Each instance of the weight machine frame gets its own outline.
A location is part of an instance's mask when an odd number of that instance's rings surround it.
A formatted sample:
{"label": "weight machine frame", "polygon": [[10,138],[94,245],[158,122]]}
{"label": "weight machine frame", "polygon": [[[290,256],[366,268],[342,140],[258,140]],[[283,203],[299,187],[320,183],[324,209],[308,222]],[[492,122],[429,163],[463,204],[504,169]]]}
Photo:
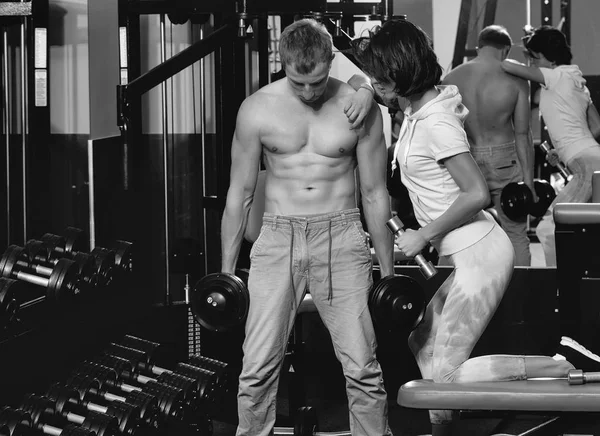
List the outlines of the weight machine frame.
{"label": "weight machine frame", "polygon": [[[267,16],[272,15],[282,16],[282,27],[292,22],[295,16],[313,16],[318,19],[335,16],[335,27],[347,25],[357,15],[376,17],[384,21],[393,17],[393,0],[384,0],[379,3],[365,3],[349,1],[329,4],[324,0],[313,0],[301,2],[283,2],[276,0],[228,0],[208,5],[191,0],[119,0],[119,26],[127,34],[127,72],[128,82],[117,86],[117,123],[121,131],[123,164],[122,172],[124,190],[142,190],[146,168],[138,164],[146,160],[148,152],[140,146],[142,134],[141,97],[148,91],[194,63],[213,53],[215,57],[216,144],[217,178],[215,195],[202,195],[202,210],[221,216],[229,183],[229,170],[231,162],[230,149],[238,108],[249,92],[246,82],[247,60],[245,56],[247,45],[256,42],[259,54],[258,69],[259,87],[269,83]],[[204,20],[206,15],[212,15],[216,31],[141,75],[139,55],[140,49],[140,15],[164,14],[171,13],[189,19],[192,23]],[[167,143],[163,144],[164,191],[164,246],[166,255],[164,260],[165,280],[163,305],[175,304],[170,288],[170,262],[172,258],[171,239],[173,234],[170,201],[172,186],[168,169],[169,148]],[[207,231],[211,224],[207,223],[204,230],[204,271],[197,271],[200,276],[220,269],[220,244],[219,231]],[[250,40],[250,28],[256,39]]]}

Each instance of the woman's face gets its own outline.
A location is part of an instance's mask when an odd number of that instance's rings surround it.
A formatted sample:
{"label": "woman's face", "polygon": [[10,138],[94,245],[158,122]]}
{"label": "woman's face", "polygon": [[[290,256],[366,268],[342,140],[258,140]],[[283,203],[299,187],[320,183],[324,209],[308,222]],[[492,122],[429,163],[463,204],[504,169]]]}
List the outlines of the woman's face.
{"label": "woman's face", "polygon": [[526,50],[525,54],[531,65],[540,68],[553,68],[556,66],[554,62],[549,61],[542,53],[529,50]]}
{"label": "woman's face", "polygon": [[384,101],[389,100],[396,99],[398,96],[395,91],[395,87],[393,83],[378,82],[375,78],[371,78],[371,83],[375,91]]}

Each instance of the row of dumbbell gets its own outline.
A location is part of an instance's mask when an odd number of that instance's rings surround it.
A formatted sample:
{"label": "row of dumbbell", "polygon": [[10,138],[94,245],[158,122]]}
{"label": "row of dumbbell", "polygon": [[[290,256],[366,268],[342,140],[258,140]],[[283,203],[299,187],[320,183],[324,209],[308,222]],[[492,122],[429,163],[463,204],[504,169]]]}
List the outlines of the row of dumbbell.
{"label": "row of dumbbell", "polygon": [[12,246],[8,248],[3,257],[8,264],[3,268],[10,270],[0,275],[7,277],[21,273],[24,280],[44,286],[43,280],[57,274],[57,265],[64,259],[74,262],[83,286],[93,287],[109,285],[114,276],[122,272],[130,272],[132,268],[132,242],[118,240],[113,242],[110,248],[95,247],[90,254],[73,248],[82,245],[68,241],[72,238],[47,233],[39,240],[30,240],[24,247]]}
{"label": "row of dumbbell", "polygon": [[[30,240],[24,248],[13,245],[8,248],[0,259],[0,329],[7,326],[15,319],[17,310],[26,302],[33,303],[43,299],[54,301],[70,301],[84,289],[109,285],[116,274],[130,272],[132,267],[131,243],[126,241],[115,241],[113,249],[97,247],[90,253],[72,251],[73,244],[68,244],[66,238],[47,234],[40,240]],[[29,283],[45,288],[44,294],[34,299],[27,298],[22,290],[25,287],[17,282]]]}
{"label": "row of dumbbell", "polygon": [[[179,363],[172,371],[152,364],[152,355],[159,344],[127,335],[120,344],[112,343],[98,358],[82,363],[66,382],[53,384],[43,396],[31,394],[26,397],[19,410],[7,410],[12,418],[26,412],[30,418],[22,427],[32,427],[44,432],[49,428],[51,432],[45,434],[62,434],[54,429],[65,429],[77,425],[92,431],[98,436],[118,434],[127,435],[146,435],[148,430],[158,428],[164,423],[187,420],[193,420],[197,429],[203,430],[202,434],[210,434],[211,424],[210,415],[216,411],[219,394],[227,389],[227,365],[222,362],[201,356],[194,356],[186,363]],[[0,413],[0,429],[3,421]]]}

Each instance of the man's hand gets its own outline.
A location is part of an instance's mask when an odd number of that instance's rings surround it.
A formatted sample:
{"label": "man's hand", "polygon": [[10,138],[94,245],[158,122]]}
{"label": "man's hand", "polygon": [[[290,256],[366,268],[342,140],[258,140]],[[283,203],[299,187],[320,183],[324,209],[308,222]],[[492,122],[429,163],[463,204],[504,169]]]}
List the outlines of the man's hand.
{"label": "man's hand", "polygon": [[529,186],[529,188],[532,194],[532,199],[533,203],[537,203],[539,201],[539,197],[537,195],[535,188],[535,183],[533,186]]}
{"label": "man's hand", "polygon": [[412,229],[405,229],[405,231],[400,234],[396,234],[395,239],[395,245],[403,252],[405,256],[412,258],[421,252],[428,242],[419,232]]}
{"label": "man's hand", "polygon": [[374,92],[373,92],[365,87],[360,87],[349,99],[344,108],[344,112],[348,118],[348,120],[351,124],[350,129],[356,129],[362,126],[362,124],[369,112],[373,103]]}

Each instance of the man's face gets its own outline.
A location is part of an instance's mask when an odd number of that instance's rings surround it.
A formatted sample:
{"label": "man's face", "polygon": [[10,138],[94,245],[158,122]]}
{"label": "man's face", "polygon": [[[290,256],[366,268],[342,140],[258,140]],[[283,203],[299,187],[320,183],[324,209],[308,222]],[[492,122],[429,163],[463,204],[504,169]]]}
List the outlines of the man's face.
{"label": "man's face", "polygon": [[327,62],[321,62],[316,65],[312,72],[305,74],[298,73],[294,65],[290,65],[286,66],[286,74],[288,82],[294,92],[303,103],[313,106],[319,104],[323,99],[327,86],[331,64]]}

